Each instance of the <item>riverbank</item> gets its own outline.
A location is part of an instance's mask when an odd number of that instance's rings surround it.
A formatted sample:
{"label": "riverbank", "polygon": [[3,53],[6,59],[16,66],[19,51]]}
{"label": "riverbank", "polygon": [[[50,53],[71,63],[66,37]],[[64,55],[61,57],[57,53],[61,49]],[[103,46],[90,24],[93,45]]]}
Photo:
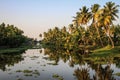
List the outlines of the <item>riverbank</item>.
{"label": "riverbank", "polygon": [[118,57],[119,56],[120,58],[120,46],[115,46],[115,48],[111,48],[111,46],[106,46],[106,47],[94,50],[92,54],[89,56],[94,57],[108,57],[109,56],[114,57]]}
{"label": "riverbank", "polygon": [[23,52],[28,49],[40,49],[42,47],[40,46],[20,46],[22,47],[14,48],[1,48],[0,50],[0,54],[9,53],[19,53]]}
{"label": "riverbank", "polygon": [[29,48],[25,47],[22,47],[24,48],[10,48],[4,49],[0,49],[0,54],[11,53],[19,53],[23,52],[27,49]]}
{"label": "riverbank", "polygon": [[111,62],[109,61],[113,62],[113,60],[117,59],[115,58],[120,58],[120,46],[115,46],[115,48],[111,48],[111,46],[106,46],[106,47],[94,50],[93,50],[91,54],[89,54],[87,58],[84,59],[87,60],[93,61],[97,63],[100,63],[98,62],[102,63]]}

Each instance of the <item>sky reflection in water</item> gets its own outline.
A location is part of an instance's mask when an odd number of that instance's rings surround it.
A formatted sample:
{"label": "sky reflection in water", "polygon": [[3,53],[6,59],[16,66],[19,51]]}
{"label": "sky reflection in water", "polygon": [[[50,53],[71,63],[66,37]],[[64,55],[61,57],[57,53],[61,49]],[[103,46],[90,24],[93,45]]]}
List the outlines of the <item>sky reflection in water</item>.
{"label": "sky reflection in water", "polygon": [[[9,56],[11,55],[5,55],[1,54],[0,57],[0,80],[21,80],[19,79],[24,80],[54,80],[58,79],[57,80],[61,79],[62,80],[62,79],[67,80],[75,80],[80,79],[76,76],[78,75],[75,75],[75,71],[78,69],[85,68],[89,70],[90,78],[93,78],[93,75],[95,75],[95,69],[93,69],[91,65],[87,63],[79,65],[78,64],[74,64],[74,67],[70,66],[70,58],[67,59],[69,60],[63,61],[63,59],[59,58],[59,60],[57,64],[56,64],[55,60],[50,59],[48,55],[44,55],[45,52],[43,48],[42,51],[42,53],[40,53],[40,49],[30,49],[25,52],[26,53],[14,55]],[[114,73],[120,72],[120,71],[119,67],[118,69],[115,64],[111,64],[110,67],[110,69],[114,70],[113,74]],[[115,78],[120,79],[120,77],[116,76],[114,76]],[[53,76],[55,75],[58,75],[58,77]],[[104,67],[107,65],[101,65]]]}

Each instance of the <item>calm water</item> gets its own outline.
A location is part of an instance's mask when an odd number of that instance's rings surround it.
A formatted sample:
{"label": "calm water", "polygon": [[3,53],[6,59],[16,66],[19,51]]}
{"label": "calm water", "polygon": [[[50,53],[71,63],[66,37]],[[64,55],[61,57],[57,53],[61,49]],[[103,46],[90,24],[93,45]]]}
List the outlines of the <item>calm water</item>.
{"label": "calm water", "polygon": [[[72,61],[71,57],[65,57],[65,59],[57,57],[53,58],[49,58],[50,54],[49,56],[47,55],[45,55],[45,53],[44,49],[30,49],[25,52],[26,53],[18,54],[14,54],[10,55],[6,54],[1,54],[0,57],[0,80],[63,80],[76,80],[80,79],[78,77],[80,76],[76,75],[75,76],[75,71],[79,71],[77,69],[87,68],[91,79],[92,78],[94,77],[92,76],[96,74],[96,68],[93,68],[90,64],[86,63],[82,64],[77,64],[77,62],[73,64],[71,63],[74,59]],[[110,69],[114,70],[113,71],[113,74],[119,72],[120,72],[120,68],[117,67],[116,64],[110,64]],[[120,80],[120,77],[113,75],[113,76],[116,80]],[[106,65],[102,65],[103,69]],[[50,55],[52,56],[54,56],[55,55]],[[57,58],[56,59],[56,60],[53,59]]]}

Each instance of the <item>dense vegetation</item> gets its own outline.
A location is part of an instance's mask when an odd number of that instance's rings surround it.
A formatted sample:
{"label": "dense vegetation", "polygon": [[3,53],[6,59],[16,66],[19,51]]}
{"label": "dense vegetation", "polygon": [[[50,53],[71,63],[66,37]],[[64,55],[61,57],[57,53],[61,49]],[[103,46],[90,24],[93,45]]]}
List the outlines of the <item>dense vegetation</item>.
{"label": "dense vegetation", "polygon": [[[93,50],[97,48],[102,48],[108,45],[110,45],[112,49],[113,48],[120,45],[120,25],[115,25],[113,22],[114,20],[115,22],[118,17],[118,9],[119,5],[117,5],[113,2],[108,2],[102,7],[101,8],[99,4],[95,4],[88,8],[85,6],[81,7],[79,12],[77,12],[75,17],[74,18],[73,23],[68,26],[69,27],[64,27],[61,29],[57,27],[56,27],[53,29],[49,29],[48,32],[44,32],[44,39],[42,41],[43,45],[48,47],[51,46],[52,48],[59,49],[63,49],[69,52],[70,51],[75,51],[75,53],[78,53],[85,54],[90,52],[90,50]],[[42,36],[40,33],[40,37]]]}
{"label": "dense vegetation", "polygon": [[14,48],[19,47],[23,45],[31,45],[32,43],[33,41],[34,43],[34,39],[30,38],[28,38],[28,37],[23,35],[24,32],[13,25],[8,25],[10,24],[6,25],[5,23],[2,23],[0,26],[0,48]]}

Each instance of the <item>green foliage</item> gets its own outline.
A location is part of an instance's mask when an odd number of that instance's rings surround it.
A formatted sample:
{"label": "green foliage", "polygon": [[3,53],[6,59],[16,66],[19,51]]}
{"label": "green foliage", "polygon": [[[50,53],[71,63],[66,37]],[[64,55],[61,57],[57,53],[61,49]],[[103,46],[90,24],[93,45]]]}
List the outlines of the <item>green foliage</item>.
{"label": "green foliage", "polygon": [[14,48],[4,49],[0,49],[0,54],[3,53],[1,54],[10,53],[19,53],[23,52],[28,48],[26,47],[22,48]]}
{"label": "green foliage", "polygon": [[[89,8],[88,8],[85,6],[79,9],[81,10],[75,14],[77,15],[74,17],[73,24],[70,24],[69,27],[64,27],[61,29],[57,28],[59,27],[52,28],[54,29],[49,29],[48,32],[44,32],[43,36],[44,36],[42,43],[44,47],[47,46],[51,47],[55,49],[62,49],[70,51],[74,51],[74,53],[87,54],[91,52],[91,50],[97,49],[102,47],[103,49],[100,50],[108,50],[108,48],[114,48],[114,44],[115,46],[119,46],[120,44],[120,25],[115,25],[114,26],[113,21],[116,20],[118,11],[118,5],[117,5],[113,2],[108,2],[104,5],[103,9],[102,7],[101,9],[99,4],[95,4]],[[40,37],[42,36],[41,34]],[[109,45],[111,46],[107,46],[108,45]],[[105,48],[106,45],[107,47]]]}
{"label": "green foliage", "polygon": [[120,73],[115,73],[114,75],[120,76]]}
{"label": "green foliage", "polygon": [[102,58],[103,57],[119,57],[120,55],[120,46],[116,46],[115,48],[111,48],[110,46],[106,46],[106,47],[99,49],[94,50],[92,54],[89,55],[93,58],[98,57]]}
{"label": "green foliage", "polygon": [[24,32],[16,27],[13,26],[15,25],[8,25],[10,24],[6,25],[3,23],[0,25],[0,47],[6,46],[9,47],[18,47],[22,45],[22,43],[24,43],[26,38],[23,34],[23,33]]}
{"label": "green foliage", "polygon": [[[13,53],[9,54],[9,53],[4,54],[0,53],[0,65],[1,63],[0,68],[3,72],[4,71],[8,70],[8,67],[6,66],[12,66],[17,63],[18,63],[23,60],[24,60],[21,53]],[[20,72],[20,71],[21,70],[17,71]],[[1,51],[0,50],[0,52],[1,52]]]}
{"label": "green foliage", "polygon": [[53,74],[52,77],[58,79],[59,80],[63,80],[63,77],[58,75],[59,74]]}

